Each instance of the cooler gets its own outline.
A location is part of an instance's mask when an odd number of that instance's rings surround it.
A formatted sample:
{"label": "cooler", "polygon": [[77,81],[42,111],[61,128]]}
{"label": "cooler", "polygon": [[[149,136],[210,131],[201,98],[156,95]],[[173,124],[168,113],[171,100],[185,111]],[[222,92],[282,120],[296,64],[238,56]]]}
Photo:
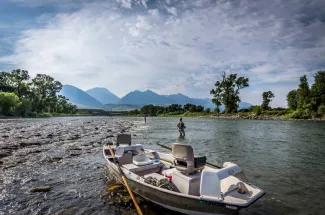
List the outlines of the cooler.
{"label": "cooler", "polygon": [[172,180],[174,185],[178,188],[181,193],[198,196],[200,195],[200,188],[201,174],[200,172],[196,172],[195,174],[186,175],[177,170],[174,170],[172,174]]}

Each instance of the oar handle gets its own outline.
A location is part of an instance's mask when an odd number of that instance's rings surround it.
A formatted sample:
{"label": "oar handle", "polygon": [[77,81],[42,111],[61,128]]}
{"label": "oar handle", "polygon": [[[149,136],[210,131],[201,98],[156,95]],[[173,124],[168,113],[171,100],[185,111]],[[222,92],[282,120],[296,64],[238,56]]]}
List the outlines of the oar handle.
{"label": "oar handle", "polygon": [[[131,189],[130,188],[125,176],[124,177],[123,169],[122,171],[119,165],[120,164],[115,164],[118,166],[119,171],[121,175],[121,177],[128,191],[137,211],[138,215],[143,215],[143,214],[135,198]],[[108,146],[109,148],[109,150],[113,158],[113,159],[115,163],[115,154],[111,148],[112,147]]]}

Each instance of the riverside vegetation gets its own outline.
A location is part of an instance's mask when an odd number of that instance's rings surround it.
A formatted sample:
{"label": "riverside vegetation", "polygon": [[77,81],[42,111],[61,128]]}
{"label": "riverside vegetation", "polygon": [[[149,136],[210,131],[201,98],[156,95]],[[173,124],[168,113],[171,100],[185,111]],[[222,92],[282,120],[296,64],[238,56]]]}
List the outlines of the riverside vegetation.
{"label": "riverside vegetation", "polygon": [[[244,77],[237,77],[237,74],[230,74],[228,77],[225,72],[222,74],[222,78],[215,83],[215,89],[210,90],[210,93],[213,97],[212,101],[215,105],[215,109],[211,110],[210,108],[204,109],[204,107],[199,105],[187,104],[184,105],[174,104],[167,106],[144,105],[140,110],[129,111],[129,115],[137,115],[141,116],[145,115],[152,116],[208,116],[222,118],[235,118],[258,119],[324,119],[325,113],[325,71],[318,71],[315,75],[313,84],[310,88],[306,75],[300,77],[300,83],[297,89],[291,90],[287,95],[287,102],[288,108],[271,108],[270,103],[275,96],[272,91],[266,91],[262,93],[262,104],[260,105],[251,106],[250,108],[238,110],[238,105],[241,100],[239,96],[240,90],[249,86],[249,79]],[[220,107],[222,104],[225,110],[221,112]]]}
{"label": "riverside vegetation", "polygon": [[[306,75],[300,77],[300,83],[297,89],[291,90],[287,95],[287,102],[288,108],[271,108],[270,103],[275,96],[272,91],[266,91],[262,93],[262,104],[249,107],[250,108],[238,110],[240,99],[240,90],[249,87],[249,79],[244,77],[237,77],[237,74],[229,74],[223,73],[220,80],[216,81],[215,86],[209,93],[213,95],[212,102],[216,105],[212,111],[210,108],[205,109],[202,105],[187,104],[183,105],[177,104],[172,104],[168,106],[146,105],[139,109],[127,112],[110,112],[102,110],[78,110],[76,105],[71,104],[66,97],[58,94],[62,88],[62,84],[50,76],[43,74],[37,74],[35,78],[31,79],[27,71],[18,69],[11,72],[0,72],[0,116],[20,116],[24,117],[47,116],[88,115],[103,115],[107,116],[118,115],[122,115],[175,116],[209,116],[223,118],[276,119],[324,119],[325,113],[325,71],[318,71],[315,75],[313,84],[310,88]],[[220,108],[223,104],[224,110]]]}
{"label": "riverside vegetation", "polygon": [[7,116],[16,116],[29,117],[44,116],[67,115],[74,115],[77,111],[77,106],[68,102],[68,99],[63,96],[58,94],[62,88],[62,84],[50,76],[43,74],[38,74],[32,80],[27,71],[18,69],[11,72],[0,72],[0,115]]}

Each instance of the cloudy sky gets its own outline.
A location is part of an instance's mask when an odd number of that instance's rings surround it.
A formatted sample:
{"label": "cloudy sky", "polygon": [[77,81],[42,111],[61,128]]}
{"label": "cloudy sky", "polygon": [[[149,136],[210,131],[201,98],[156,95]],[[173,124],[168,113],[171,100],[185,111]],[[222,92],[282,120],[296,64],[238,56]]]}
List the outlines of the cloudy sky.
{"label": "cloudy sky", "polygon": [[33,76],[38,73],[46,73],[65,84],[71,84],[85,90],[96,86],[105,87],[120,97],[131,91],[150,89],[161,94],[183,93],[192,97],[204,98],[210,97],[209,92],[222,72],[237,73],[250,79],[250,87],[241,92],[242,101],[258,104],[261,102],[261,92],[270,90],[274,92],[275,98],[272,103],[273,107],[286,105],[285,97],[288,91],[296,87],[300,76],[306,74],[312,83],[313,74],[320,69],[325,69],[325,0],[319,0],[240,0],[84,0],[0,0],[0,70],[9,71],[16,68],[27,69]]}

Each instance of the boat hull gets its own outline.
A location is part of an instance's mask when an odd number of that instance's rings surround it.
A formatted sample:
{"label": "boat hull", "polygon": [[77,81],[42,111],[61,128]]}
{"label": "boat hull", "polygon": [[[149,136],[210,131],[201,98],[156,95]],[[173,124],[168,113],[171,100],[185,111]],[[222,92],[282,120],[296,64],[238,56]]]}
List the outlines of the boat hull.
{"label": "boat hull", "polygon": [[[205,215],[228,214],[235,214],[241,208],[226,208],[232,206],[216,202],[212,202],[193,198],[189,198],[184,196],[172,194],[168,192],[164,192],[160,190],[151,188],[150,186],[147,186],[134,180],[127,178],[130,188],[137,194],[145,199],[168,209],[182,213],[187,214],[194,215]],[[112,177],[116,180],[122,182],[120,175],[117,168],[113,163],[109,162],[107,165],[109,171],[110,177]]]}

